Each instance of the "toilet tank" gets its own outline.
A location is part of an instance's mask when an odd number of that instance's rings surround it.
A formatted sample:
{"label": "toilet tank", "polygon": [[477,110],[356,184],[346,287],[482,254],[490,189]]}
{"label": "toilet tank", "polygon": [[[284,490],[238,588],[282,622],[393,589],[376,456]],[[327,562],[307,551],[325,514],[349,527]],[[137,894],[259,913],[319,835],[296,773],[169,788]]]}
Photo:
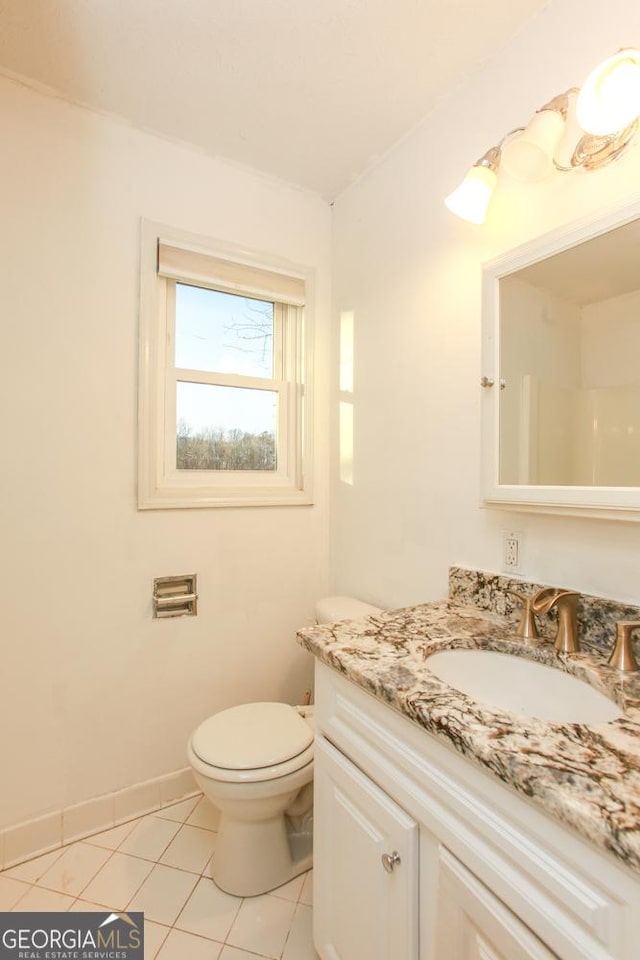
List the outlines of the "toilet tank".
{"label": "toilet tank", "polygon": [[321,624],[353,619],[380,614],[382,609],[352,597],[344,596],[331,596],[319,600],[316,604],[316,621]]}

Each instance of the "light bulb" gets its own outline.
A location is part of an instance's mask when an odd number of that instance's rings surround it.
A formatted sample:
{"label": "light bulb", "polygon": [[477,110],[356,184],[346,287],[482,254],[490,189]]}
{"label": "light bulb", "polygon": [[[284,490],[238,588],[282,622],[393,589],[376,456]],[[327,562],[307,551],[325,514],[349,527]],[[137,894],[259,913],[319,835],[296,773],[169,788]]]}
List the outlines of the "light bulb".
{"label": "light bulb", "polygon": [[640,50],[629,48],[620,51],[597,66],[588,76],[579,93],[576,106],[576,114],[579,124],[585,131],[594,135],[605,135],[621,131],[640,115]]}

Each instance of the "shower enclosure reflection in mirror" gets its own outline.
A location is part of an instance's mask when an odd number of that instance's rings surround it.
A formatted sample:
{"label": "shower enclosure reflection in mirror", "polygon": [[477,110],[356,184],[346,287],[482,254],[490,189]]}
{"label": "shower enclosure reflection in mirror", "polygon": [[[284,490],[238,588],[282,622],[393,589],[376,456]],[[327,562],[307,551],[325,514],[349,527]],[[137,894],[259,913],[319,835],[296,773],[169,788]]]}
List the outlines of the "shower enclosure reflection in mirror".
{"label": "shower enclosure reflection in mirror", "polygon": [[640,201],[604,217],[551,233],[485,265],[483,273],[482,429],[483,499],[487,505],[550,513],[585,514],[613,519],[640,520]]}

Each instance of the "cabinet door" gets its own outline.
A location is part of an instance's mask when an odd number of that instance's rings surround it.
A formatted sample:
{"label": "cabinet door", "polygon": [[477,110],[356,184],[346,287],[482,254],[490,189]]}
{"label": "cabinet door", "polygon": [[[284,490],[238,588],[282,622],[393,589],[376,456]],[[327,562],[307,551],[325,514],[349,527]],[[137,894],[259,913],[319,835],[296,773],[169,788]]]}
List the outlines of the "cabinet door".
{"label": "cabinet door", "polygon": [[551,952],[506,906],[445,848],[441,848],[438,890],[436,953],[437,960],[558,960],[557,955]]}
{"label": "cabinet door", "polygon": [[418,831],[416,822],[355,766],[325,740],[316,741],[314,764],[314,942],[323,960],[416,960],[418,947]]}

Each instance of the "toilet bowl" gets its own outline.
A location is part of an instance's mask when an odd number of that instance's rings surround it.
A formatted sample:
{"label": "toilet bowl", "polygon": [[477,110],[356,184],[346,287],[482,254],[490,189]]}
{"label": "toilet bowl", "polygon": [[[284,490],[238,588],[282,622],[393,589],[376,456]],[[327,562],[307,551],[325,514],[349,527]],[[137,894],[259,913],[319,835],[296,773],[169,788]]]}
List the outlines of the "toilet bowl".
{"label": "toilet bowl", "polygon": [[[190,737],[187,753],[195,778],[203,793],[221,813],[211,874],[220,889],[237,896],[252,896],[268,892],[309,869],[312,863],[313,753],[313,708],[274,702],[261,702],[240,705],[215,714],[204,721]],[[380,609],[351,598],[335,597],[320,601],[317,606],[317,622],[331,622],[379,613]]]}

